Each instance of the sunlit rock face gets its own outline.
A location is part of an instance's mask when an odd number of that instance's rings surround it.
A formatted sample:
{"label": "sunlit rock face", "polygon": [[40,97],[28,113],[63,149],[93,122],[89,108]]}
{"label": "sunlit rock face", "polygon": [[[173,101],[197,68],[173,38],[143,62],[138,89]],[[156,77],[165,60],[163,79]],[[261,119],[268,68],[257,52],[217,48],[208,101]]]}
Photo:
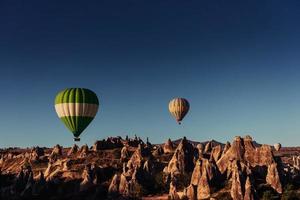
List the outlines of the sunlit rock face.
{"label": "sunlit rock face", "polygon": [[187,172],[191,172],[192,171],[194,166],[193,159],[193,154],[194,150],[192,145],[188,142],[186,138],[184,137],[179,144],[176,149],[174,153],[172,158],[169,163],[166,172],[169,173],[173,177],[181,174],[182,175]]}
{"label": "sunlit rock face", "polygon": [[165,144],[164,144],[163,148],[163,152],[166,153],[170,153],[174,152],[175,149],[173,144],[170,138],[169,138]]}
{"label": "sunlit rock face", "polygon": [[129,158],[129,151],[127,146],[124,146],[121,150],[121,158],[120,158],[122,162],[127,161]]}
{"label": "sunlit rock face", "polygon": [[217,162],[222,154],[222,149],[221,145],[216,145],[218,146],[213,147],[210,155],[210,160],[215,161],[213,162]]}
{"label": "sunlit rock face", "polygon": [[69,150],[67,154],[68,156],[72,156],[76,154],[78,152],[79,148],[75,143],[70,150]]}
{"label": "sunlit rock face", "polygon": [[80,153],[79,157],[83,158],[87,156],[89,153],[89,148],[87,144],[83,145],[79,150],[79,155]]}
{"label": "sunlit rock face", "polygon": [[262,145],[261,147],[255,148],[253,144],[252,139],[250,136],[248,136],[244,138],[239,137],[235,137],[235,138],[231,146],[221,157],[217,162],[217,165],[219,169],[222,173],[224,173],[228,166],[233,160],[237,160],[242,161],[248,163],[253,167],[258,166],[267,166],[274,162],[275,162],[273,156],[271,147],[267,145]]}
{"label": "sunlit rock face", "polygon": [[273,163],[268,166],[268,170],[266,178],[266,182],[271,185],[271,187],[279,193],[282,193],[282,185],[279,177],[279,173],[277,168],[277,164],[275,162]]}

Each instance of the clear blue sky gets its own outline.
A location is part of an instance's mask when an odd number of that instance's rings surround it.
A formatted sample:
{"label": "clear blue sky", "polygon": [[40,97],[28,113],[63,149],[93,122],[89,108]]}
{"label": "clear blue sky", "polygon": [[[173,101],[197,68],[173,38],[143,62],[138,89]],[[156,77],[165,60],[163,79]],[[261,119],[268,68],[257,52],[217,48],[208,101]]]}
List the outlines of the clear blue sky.
{"label": "clear blue sky", "polygon": [[[279,141],[284,145],[300,145],[300,1],[294,0],[205,1],[198,0],[194,1],[155,0],[147,1],[134,0],[126,1],[98,1],[31,0],[1,0],[0,5],[0,76],[1,104],[0,127],[0,147],[17,146],[52,146],[58,143],[69,147],[73,142],[72,136],[57,117],[54,108],[54,99],[57,92],[68,87],[86,87],[96,92],[100,100],[100,111],[92,123],[82,135],[82,143],[92,144],[95,140],[118,135],[124,136],[137,134],[143,138],[147,136],[154,143],[165,141],[169,137],[176,139],[184,135],[191,139],[200,141],[214,139],[224,142],[231,139],[236,135],[244,135],[250,133],[258,142],[272,144]],[[167,106],[170,99],[177,96],[184,97],[190,101],[191,109],[184,121],[182,126],[178,126],[168,112]]]}

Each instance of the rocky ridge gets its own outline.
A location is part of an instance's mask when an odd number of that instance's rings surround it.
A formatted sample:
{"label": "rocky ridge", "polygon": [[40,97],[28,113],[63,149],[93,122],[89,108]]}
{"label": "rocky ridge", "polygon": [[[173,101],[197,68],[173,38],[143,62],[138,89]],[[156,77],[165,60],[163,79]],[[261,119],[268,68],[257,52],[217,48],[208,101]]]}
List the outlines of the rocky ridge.
{"label": "rocky ridge", "polygon": [[[49,149],[36,147],[29,149],[9,149],[0,151],[0,194],[2,199],[71,199],[125,199],[156,198],[159,194],[170,199],[219,199],[250,200],[259,199],[268,193],[272,195],[272,199],[279,199],[286,195],[287,188],[291,187],[296,188],[300,186],[299,158],[295,155],[289,158],[282,156],[269,145],[256,145],[250,136],[241,137],[237,136],[232,143],[221,144],[214,141],[210,141],[203,143],[197,143],[189,142],[185,137],[178,142],[173,142],[169,139],[164,145],[152,145],[148,140],[145,144],[139,137],[122,139],[121,137],[111,138],[97,142],[90,148],[86,145],[79,147],[75,145],[70,148],[64,148],[59,145]],[[297,189],[293,189],[293,194],[297,193]]]}

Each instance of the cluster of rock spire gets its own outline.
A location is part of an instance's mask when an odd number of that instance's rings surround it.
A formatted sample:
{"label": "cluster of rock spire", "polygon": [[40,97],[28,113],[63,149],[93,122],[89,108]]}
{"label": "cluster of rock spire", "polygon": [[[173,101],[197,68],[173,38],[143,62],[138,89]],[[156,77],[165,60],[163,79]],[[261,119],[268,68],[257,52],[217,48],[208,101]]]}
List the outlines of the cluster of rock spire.
{"label": "cluster of rock spire", "polygon": [[[90,148],[86,145],[79,147],[75,145],[68,149],[56,144],[52,149],[35,147],[28,151],[19,152],[1,150],[0,155],[0,164],[1,174],[0,193],[2,198],[19,198],[37,196],[46,198],[50,194],[59,196],[64,195],[61,188],[72,188],[65,191],[74,195],[86,195],[91,199],[96,199],[100,196],[110,199],[134,198],[138,199],[146,195],[158,195],[155,193],[167,193],[169,199],[179,200],[184,199],[196,200],[201,199],[219,199],[221,195],[226,195],[235,200],[250,200],[259,199],[258,185],[264,184],[279,195],[283,193],[283,186],[299,175],[299,157],[293,157],[291,163],[283,163],[280,157],[274,155],[273,149],[268,145],[255,146],[250,136],[235,137],[232,143],[221,144],[211,141],[204,143],[192,143],[184,137],[179,143],[174,143],[169,139],[164,145],[152,145],[148,140],[145,144],[138,136],[133,139],[117,137],[95,142]],[[163,191],[163,187],[168,191]]]}

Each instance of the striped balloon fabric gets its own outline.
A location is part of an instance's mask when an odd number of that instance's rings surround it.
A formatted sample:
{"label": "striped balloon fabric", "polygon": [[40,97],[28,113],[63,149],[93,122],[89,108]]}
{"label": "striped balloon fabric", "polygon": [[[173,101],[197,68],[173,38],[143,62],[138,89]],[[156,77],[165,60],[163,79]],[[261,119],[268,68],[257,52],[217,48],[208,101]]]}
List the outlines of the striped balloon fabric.
{"label": "striped balloon fabric", "polygon": [[185,116],[188,112],[190,107],[189,103],[186,99],[182,98],[173,98],[169,103],[169,110],[172,115],[180,125],[181,123],[181,122]]}
{"label": "striped balloon fabric", "polygon": [[91,122],[94,118],[98,111],[99,103],[97,96],[94,92],[88,89],[82,88],[68,88],[58,93],[55,99],[55,109],[58,116],[70,131],[73,133],[75,141],[80,141],[79,136],[84,130]]}

